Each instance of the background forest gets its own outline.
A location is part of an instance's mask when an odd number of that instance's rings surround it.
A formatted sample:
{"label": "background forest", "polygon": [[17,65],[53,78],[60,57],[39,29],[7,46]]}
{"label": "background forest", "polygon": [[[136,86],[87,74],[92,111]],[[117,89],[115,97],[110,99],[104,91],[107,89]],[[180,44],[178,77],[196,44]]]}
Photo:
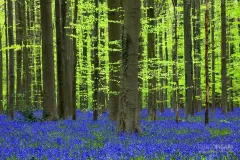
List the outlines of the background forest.
{"label": "background forest", "polygon": [[[70,159],[88,159],[137,159],[170,158],[183,159],[188,157],[195,158],[239,158],[239,134],[239,113],[240,91],[240,23],[240,0],[234,0],[130,0],[34,0],[0,0],[0,57],[0,122],[0,152],[3,159],[24,159],[33,157],[39,159],[51,158]],[[78,132],[84,133],[79,139],[73,138]],[[46,137],[47,144],[39,142]],[[39,134],[38,138],[33,138],[35,134]],[[125,132],[134,134],[123,134]]]}

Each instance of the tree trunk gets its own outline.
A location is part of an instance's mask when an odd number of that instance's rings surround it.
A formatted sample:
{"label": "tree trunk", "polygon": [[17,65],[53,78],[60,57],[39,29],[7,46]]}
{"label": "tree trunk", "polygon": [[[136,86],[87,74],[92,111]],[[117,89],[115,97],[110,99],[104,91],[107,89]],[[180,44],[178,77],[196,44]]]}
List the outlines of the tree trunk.
{"label": "tree trunk", "polygon": [[[6,106],[8,106],[9,102],[9,97],[8,99],[9,95],[9,53],[8,55],[9,51],[8,48],[5,53],[6,57]],[[3,19],[5,19],[4,23],[5,31],[5,37],[6,41],[5,42],[5,46],[8,46],[8,31],[7,18],[8,14],[7,16],[7,0],[3,1],[5,2],[4,5],[4,12],[5,18]]]}
{"label": "tree trunk", "polygon": [[[73,77],[72,94],[72,112],[73,110],[72,115],[72,119],[75,120],[76,120],[76,108],[77,110],[76,103],[77,103],[76,100],[76,84],[77,74],[76,76],[77,68],[77,39],[75,36],[73,39],[73,50],[74,54],[73,59],[74,64],[73,65]],[[73,22],[75,25],[73,29],[73,35],[76,36],[77,36],[77,27],[78,11],[78,0],[75,0],[74,5],[74,17]]]}
{"label": "tree trunk", "polygon": [[216,106],[215,93],[215,82],[216,84],[215,79],[215,34],[214,36],[215,32],[215,25],[214,8],[215,4],[214,6],[214,0],[211,0],[211,20],[212,18],[211,25],[211,36],[212,52],[212,104],[211,108],[212,106],[212,111],[215,111]]}
{"label": "tree trunk", "polygon": [[194,57],[195,61],[194,66],[194,74],[195,78],[194,79],[195,83],[194,88],[194,97],[193,99],[194,103],[192,104],[196,105],[192,107],[196,109],[195,110],[196,112],[200,112],[202,108],[202,100],[201,81],[201,42],[200,35],[201,23],[200,16],[201,18],[200,0],[194,0],[193,3],[193,16],[197,18],[195,19],[193,19],[193,28],[194,42],[193,40],[194,46]]}
{"label": "tree trunk", "polygon": [[194,114],[192,113],[193,97],[193,75],[192,56],[192,47],[191,28],[191,23],[190,19],[191,19],[190,15],[191,7],[191,1],[189,0],[184,0],[183,5],[184,3],[184,51],[185,69],[185,88],[186,86],[185,95],[185,110],[186,114]]}
{"label": "tree trunk", "polygon": [[99,72],[99,65],[98,48],[98,39],[99,41],[98,32],[98,24],[99,12],[98,14],[99,5],[98,0],[94,0],[95,6],[95,12],[94,16],[95,18],[94,25],[94,29],[93,33],[94,41],[93,58],[94,64],[94,72],[93,79],[94,77],[93,92],[93,120],[97,120],[98,118],[98,101],[99,101],[98,97],[99,85],[98,85],[100,81]]}
{"label": "tree trunk", "polygon": [[[21,101],[22,91],[22,49],[20,49],[16,52],[17,54],[17,77],[16,100],[16,109],[19,109]],[[22,25],[22,18],[23,20],[22,14],[23,16],[22,12],[23,12],[25,8],[23,10],[21,6],[22,5],[20,1],[16,1],[15,4],[16,28],[16,44],[22,46],[23,32]]]}
{"label": "tree trunk", "polygon": [[[14,117],[14,97],[15,99],[14,92],[14,59],[14,49],[13,48],[9,49],[9,64],[10,62],[9,71],[9,82],[10,80],[9,87],[9,103],[7,107],[8,115],[9,116],[10,116],[12,120]],[[8,0],[7,6],[8,12],[8,30],[9,46],[12,47],[13,47],[14,43],[13,30],[13,4],[12,0]]]}
{"label": "tree trunk", "polygon": [[179,119],[179,104],[178,100],[179,92],[178,86],[179,88],[178,81],[178,48],[178,34],[177,30],[178,26],[177,11],[178,1],[176,0],[172,0],[173,5],[174,9],[174,15],[173,32],[173,38],[174,40],[172,54],[173,68],[173,89],[172,104],[172,108],[175,109],[176,109],[176,123],[178,123]]}
{"label": "tree trunk", "polygon": [[[163,83],[164,81],[162,80],[164,80],[162,76],[160,76],[160,84],[159,99],[160,103],[159,104],[160,112],[163,113],[164,111],[164,106],[163,99],[164,101],[163,97],[164,93],[163,92],[163,87],[164,83]],[[162,47],[163,43],[162,37],[162,33],[160,30],[159,37],[159,42],[160,44],[159,49],[159,53],[160,61],[163,61],[163,45]],[[164,65],[160,64],[160,69],[159,67],[160,73],[161,75],[163,72],[163,66]],[[162,22],[162,20],[160,20],[160,25]]]}
{"label": "tree trunk", "polygon": [[43,65],[42,63],[43,71],[43,119],[53,121],[51,120],[57,119],[57,110],[56,106],[55,87],[54,67],[53,46],[53,36],[52,15],[52,11],[51,0],[47,0],[41,1],[43,0],[40,1],[41,13],[41,20],[42,40],[42,59]]}
{"label": "tree trunk", "polygon": [[27,19],[26,21],[25,11],[26,13],[25,4],[25,0],[22,0],[21,3],[21,10],[23,10],[22,15],[22,21],[21,25],[23,38],[23,74],[23,90],[25,107],[29,107],[31,103],[31,99],[30,101],[31,95],[31,82],[30,67],[28,66],[32,65],[30,63],[30,48],[27,48],[27,44],[31,43],[29,39],[27,42],[27,22],[28,24],[28,30],[31,26],[30,25],[30,14],[29,7],[30,9],[30,4],[28,4],[27,15]]}
{"label": "tree trunk", "polygon": [[148,61],[150,62],[149,64],[148,71],[150,72],[150,76],[148,80],[148,120],[153,121],[157,120],[156,119],[156,82],[156,78],[154,74],[154,65],[152,59],[155,58],[155,41],[154,24],[154,20],[152,20],[155,18],[154,13],[154,0],[148,0],[148,8],[147,13],[148,19],[153,19],[151,20],[149,22],[149,26],[150,30],[148,33]]}
{"label": "tree trunk", "polygon": [[117,132],[125,132],[129,133],[136,132],[141,132],[139,121],[139,116],[138,97],[137,99],[138,93],[138,56],[139,46],[140,24],[140,8],[141,4],[140,0],[128,0],[123,3],[124,8],[125,12],[124,17],[124,22],[122,39],[123,43],[123,50],[121,56],[121,69],[120,90],[118,119],[117,122]]}
{"label": "tree trunk", "polygon": [[209,21],[208,23],[209,19],[209,0],[206,0],[206,4],[205,21],[205,74],[206,80],[205,78],[206,84],[206,102],[205,106],[206,104],[205,117],[205,125],[208,125],[209,123],[209,117],[208,113],[209,107],[209,61],[208,63],[209,59],[208,51],[209,47]]}
{"label": "tree trunk", "polygon": [[120,1],[121,0],[108,0],[108,4],[109,12],[108,11],[109,26],[108,30],[109,34],[109,50],[110,48],[109,55],[109,66],[110,70],[109,79],[109,116],[110,120],[115,121],[117,120],[118,109],[119,89],[119,85],[118,85],[120,73],[118,65],[119,66],[118,62],[120,61],[120,48],[116,43],[120,44],[121,30],[121,26],[119,22],[121,19],[120,14],[117,9],[121,7],[122,7]]}
{"label": "tree trunk", "polygon": [[223,113],[227,113],[227,107],[228,109],[227,102],[227,59],[226,42],[226,8],[226,2],[225,0],[221,0],[221,74],[222,92],[221,100],[222,104],[222,111]]}
{"label": "tree trunk", "polygon": [[3,112],[3,64],[2,49],[2,30],[0,30],[0,114],[4,113]]}

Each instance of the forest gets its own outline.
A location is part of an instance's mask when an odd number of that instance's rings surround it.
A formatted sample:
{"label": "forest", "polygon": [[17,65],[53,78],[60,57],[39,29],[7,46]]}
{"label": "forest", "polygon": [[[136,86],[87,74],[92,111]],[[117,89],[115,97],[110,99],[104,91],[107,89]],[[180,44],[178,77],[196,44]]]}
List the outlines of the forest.
{"label": "forest", "polygon": [[240,160],[240,62],[240,5],[240,0],[0,0],[0,155],[0,159],[7,160],[54,160],[58,159],[65,160],[86,159],[95,160],[154,160],[162,159],[171,160],[214,160]]}

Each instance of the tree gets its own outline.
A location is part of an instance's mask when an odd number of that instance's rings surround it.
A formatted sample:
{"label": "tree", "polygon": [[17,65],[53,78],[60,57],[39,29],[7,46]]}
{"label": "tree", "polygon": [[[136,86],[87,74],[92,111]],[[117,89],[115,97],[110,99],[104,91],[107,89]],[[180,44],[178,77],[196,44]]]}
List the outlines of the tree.
{"label": "tree", "polygon": [[[148,69],[151,74],[150,73],[150,77],[148,80],[148,119],[151,121],[156,120],[156,78],[154,74],[154,66],[152,63],[148,63],[150,64]],[[150,30],[148,32],[148,60],[151,61],[152,61],[153,58],[155,58],[155,41],[154,24],[155,24],[154,17],[155,19],[154,12],[154,0],[148,0],[148,6],[147,15],[149,19],[149,28]]]}
{"label": "tree", "polygon": [[212,111],[215,111],[216,106],[215,93],[215,34],[214,36],[215,32],[215,21],[214,17],[215,19],[214,11],[215,13],[214,9],[215,11],[214,6],[214,0],[211,0],[211,37],[212,53],[212,104],[211,108],[212,106]]}
{"label": "tree", "polygon": [[201,81],[201,41],[200,36],[201,30],[200,32],[201,26],[201,21],[200,19],[201,15],[201,11],[200,7],[201,5],[200,0],[194,0],[193,3],[193,16],[197,18],[194,18],[193,21],[193,33],[194,41],[193,39],[194,47],[194,57],[195,61],[194,66],[194,96],[193,98],[195,106],[194,106],[196,110],[194,111],[198,112],[201,111],[202,107],[202,100]]}
{"label": "tree", "polygon": [[[17,110],[20,105],[22,93],[22,50],[20,49],[16,52],[17,54],[17,80],[16,97],[16,104]],[[15,4],[16,27],[16,44],[21,46],[22,44],[23,33],[22,30],[22,14],[23,16],[22,12],[26,9],[21,7],[21,3],[20,1],[16,1]],[[24,11],[24,15],[25,17],[25,13]]]}
{"label": "tree", "polygon": [[135,132],[141,132],[139,121],[138,93],[138,58],[139,46],[140,24],[140,8],[141,4],[140,0],[127,0],[129,1],[124,1],[123,5],[124,9],[124,22],[122,36],[122,46],[123,48],[121,56],[121,64],[120,92],[118,112],[117,127],[117,131],[119,132],[123,131],[128,133]]}
{"label": "tree", "polygon": [[178,34],[177,30],[178,28],[177,9],[178,1],[176,0],[172,0],[173,7],[174,11],[174,15],[173,30],[173,38],[174,42],[173,45],[172,54],[173,68],[172,66],[173,74],[173,89],[172,104],[172,108],[175,109],[176,109],[176,123],[178,123],[179,119],[179,104],[178,100],[179,92],[178,86],[179,88],[178,77],[178,71],[177,73],[178,67]]}
{"label": "tree", "polygon": [[120,10],[121,5],[120,0],[108,0],[108,6],[109,10],[108,14],[109,24],[108,30],[109,34],[109,50],[110,48],[109,55],[109,66],[110,70],[109,79],[109,116],[110,120],[116,121],[117,119],[119,94],[119,78],[120,74],[118,65],[119,66],[118,62],[120,61],[120,47],[119,42],[121,38],[121,24],[120,26],[121,15],[118,11],[119,8]]}
{"label": "tree", "polygon": [[41,13],[41,20],[42,40],[42,59],[43,65],[42,63],[43,77],[43,119],[51,121],[57,118],[57,110],[56,105],[55,88],[54,67],[53,46],[53,34],[52,17],[52,13],[51,0],[43,0],[45,1],[40,1]]}
{"label": "tree", "polygon": [[0,28],[0,115],[3,111],[3,64],[2,49],[2,31]]}
{"label": "tree", "polygon": [[226,27],[227,29],[226,22],[226,2],[225,0],[221,0],[221,79],[222,87],[221,89],[222,93],[221,97],[222,107],[222,111],[223,113],[227,113],[227,107],[228,109],[227,102],[227,58],[226,41]]}
{"label": "tree", "polygon": [[93,101],[93,120],[97,120],[98,116],[98,106],[99,102],[98,95],[99,85],[98,85],[100,81],[99,72],[99,65],[98,48],[98,39],[99,41],[98,32],[98,20],[99,16],[98,9],[99,9],[98,7],[99,5],[98,0],[94,0],[95,6],[95,13],[94,18],[95,16],[94,27],[93,35],[94,37],[94,47],[93,52],[94,70],[94,74],[93,76],[94,80],[94,84]]}
{"label": "tree", "polygon": [[[12,120],[14,117],[14,79],[15,81],[14,72],[14,50],[15,49],[11,48],[9,50],[9,65],[10,63],[9,70],[9,82],[10,80],[9,87],[9,103],[7,108],[8,116],[10,116]],[[8,0],[7,6],[8,16],[8,30],[9,46],[12,47],[13,47],[14,43],[13,28],[13,4],[12,0]]]}
{"label": "tree", "polygon": [[193,101],[193,75],[192,56],[192,47],[191,28],[191,23],[190,19],[191,19],[190,15],[191,7],[191,0],[185,0],[183,1],[184,7],[183,6],[184,10],[184,51],[185,69],[185,88],[186,86],[185,95],[185,110],[187,114],[194,114],[192,113]]}
{"label": "tree", "polygon": [[76,81],[77,75],[76,77],[77,67],[77,42],[76,38],[77,34],[77,29],[75,28],[77,28],[76,24],[77,26],[78,12],[78,0],[75,0],[74,7],[74,17],[73,22],[75,26],[74,26],[73,30],[73,34],[75,37],[73,39],[73,50],[74,54],[73,59],[73,77],[72,94],[72,111],[73,111],[72,115],[72,119],[75,120],[76,120],[76,107],[77,109],[76,104]]}
{"label": "tree", "polygon": [[208,23],[209,19],[209,0],[206,0],[206,4],[205,21],[205,74],[206,80],[205,78],[206,88],[206,102],[205,106],[206,104],[205,115],[205,124],[206,126],[209,122],[208,112],[209,108],[209,61],[208,63],[209,59],[208,51],[209,47],[209,21]]}

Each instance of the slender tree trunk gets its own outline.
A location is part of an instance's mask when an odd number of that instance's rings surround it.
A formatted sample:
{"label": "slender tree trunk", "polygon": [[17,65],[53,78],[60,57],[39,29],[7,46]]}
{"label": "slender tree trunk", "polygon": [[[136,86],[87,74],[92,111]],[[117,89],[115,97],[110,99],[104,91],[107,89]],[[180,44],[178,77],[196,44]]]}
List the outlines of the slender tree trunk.
{"label": "slender tree trunk", "polygon": [[118,119],[117,122],[117,131],[120,132],[129,132],[127,133],[136,132],[141,132],[139,121],[139,117],[138,96],[138,58],[139,46],[140,24],[140,8],[141,4],[140,0],[127,0],[129,1],[124,1],[123,5],[125,10],[124,19],[123,33],[122,37],[123,43],[123,51],[121,55],[121,69],[120,90]]}
{"label": "slender tree trunk", "polygon": [[[17,80],[16,97],[16,109],[19,109],[21,100],[22,92],[22,49],[21,49],[16,52],[17,54]],[[22,46],[23,33],[22,26],[22,13],[24,9],[22,9],[21,5],[22,5],[20,1],[16,1],[15,3],[15,7],[16,29],[16,44]]]}
{"label": "slender tree trunk", "polygon": [[[76,100],[76,84],[77,74],[76,76],[77,68],[77,39],[75,36],[73,39],[73,49],[74,55],[73,60],[74,58],[73,63],[74,61],[73,68],[73,77],[72,94],[72,112],[73,110],[72,115],[72,119],[75,120],[76,120],[76,108],[77,110],[76,103],[77,103]],[[74,5],[74,17],[73,22],[75,25],[73,29],[73,35],[76,36],[77,36],[77,27],[78,11],[78,0],[75,0]]]}
{"label": "slender tree trunk", "polygon": [[57,53],[57,79],[58,83],[57,87],[58,91],[58,104],[59,118],[64,118],[64,106],[66,105],[65,96],[66,94],[64,90],[64,70],[65,66],[63,52],[63,41],[62,30],[61,11],[61,5],[60,0],[55,0],[55,13],[56,19],[55,17],[56,29],[56,37],[57,45],[56,43],[57,49],[56,47]]}
{"label": "slender tree trunk", "polygon": [[[165,86],[164,101],[164,108],[168,108],[168,78],[170,78],[166,75],[168,75],[168,64],[166,64],[165,69],[165,76],[166,74],[165,81]],[[165,59],[167,63],[168,61],[168,54],[167,39],[167,31],[165,31],[164,35],[165,39],[164,37],[165,41]]]}
{"label": "slender tree trunk", "polygon": [[149,67],[148,71],[152,74],[149,74],[150,76],[148,80],[148,116],[148,120],[153,121],[157,120],[156,119],[156,82],[156,78],[154,74],[153,74],[155,67],[154,69],[154,64],[152,64],[152,59],[155,58],[155,41],[154,24],[154,20],[152,20],[155,18],[154,13],[154,0],[148,0],[148,6],[147,15],[149,19],[153,19],[151,20],[149,22],[149,26],[150,30],[148,34],[148,59],[151,63],[149,63]]}
{"label": "slender tree trunk", "polygon": [[215,93],[215,82],[216,84],[215,79],[215,34],[214,36],[215,32],[215,18],[214,11],[215,13],[214,5],[215,7],[214,2],[214,0],[211,0],[211,20],[212,18],[211,25],[211,36],[212,52],[212,111],[215,111],[216,106]]}
{"label": "slender tree trunk", "polygon": [[21,13],[22,19],[22,24],[21,24],[23,36],[23,71],[23,86],[24,100],[26,107],[29,107],[31,103],[31,99],[30,101],[31,95],[31,82],[30,67],[30,48],[27,48],[27,44],[31,43],[29,39],[27,42],[27,22],[28,24],[28,30],[31,26],[30,25],[30,13],[29,9],[31,4],[28,4],[29,6],[27,10],[27,19],[26,21],[25,11],[26,13],[25,4],[25,0],[22,0],[21,3],[21,9],[24,11]]}
{"label": "slender tree trunk", "polygon": [[[5,52],[6,56],[6,106],[8,106],[9,102],[9,97],[8,99],[9,95],[9,53],[8,55],[9,51],[8,48]],[[5,46],[8,46],[8,30],[7,17],[8,19],[7,15],[8,17],[7,12],[7,0],[5,0],[4,7],[5,19],[4,23],[5,31],[5,37],[6,41],[5,42]]]}
{"label": "slender tree trunk", "polygon": [[[163,83],[164,81],[162,80],[164,80],[162,76],[160,76],[160,90],[159,95],[160,105],[159,103],[160,107],[160,112],[163,113],[164,111],[164,106],[163,99],[164,101],[163,97],[164,93],[162,92],[164,91],[163,88],[164,83]],[[160,61],[163,61],[163,42],[162,37],[162,33],[160,30],[159,37],[159,44],[160,42],[159,53]],[[160,69],[159,67],[161,73],[159,74],[163,73],[163,66],[161,63],[160,67]],[[162,20],[160,20],[160,25],[162,22]]]}
{"label": "slender tree trunk", "polygon": [[3,64],[2,49],[2,31],[0,28],[0,114],[4,113],[3,112]]}
{"label": "slender tree trunk", "polygon": [[98,24],[99,12],[98,14],[99,5],[98,0],[94,0],[95,6],[95,13],[94,18],[95,16],[94,29],[93,33],[94,39],[94,46],[93,53],[94,69],[94,73],[93,77],[94,79],[94,83],[93,102],[93,120],[97,120],[98,118],[98,101],[99,101],[98,97],[99,85],[98,85],[100,81],[99,72],[99,65],[98,48],[98,38],[99,40],[98,33]]}
{"label": "slender tree trunk", "polygon": [[178,86],[179,88],[178,81],[178,48],[178,31],[177,33],[178,26],[177,11],[178,1],[176,0],[172,0],[172,2],[174,9],[174,17],[173,32],[173,36],[174,42],[173,46],[172,61],[174,62],[173,67],[173,86],[174,90],[173,91],[172,108],[175,109],[176,109],[176,123],[178,123],[179,119],[179,104],[178,100],[179,92]]}
{"label": "slender tree trunk", "polygon": [[117,9],[120,9],[121,5],[120,0],[108,0],[108,4],[109,12],[108,11],[109,26],[108,30],[109,34],[109,50],[110,48],[109,55],[109,66],[110,70],[109,79],[109,116],[110,120],[115,121],[117,120],[118,109],[119,89],[119,85],[118,85],[120,73],[118,65],[119,66],[118,62],[120,61],[120,49],[119,45],[117,45],[116,46],[116,41],[119,44],[121,35],[121,26],[119,22],[121,19],[120,14]]}
{"label": "slender tree trunk", "polygon": [[205,78],[206,84],[206,102],[205,119],[205,125],[208,125],[209,123],[209,117],[208,113],[209,107],[209,57],[208,53],[209,45],[209,21],[208,23],[209,19],[209,0],[206,0],[206,4],[205,21],[205,74],[206,80]]}
{"label": "slender tree trunk", "polygon": [[[14,117],[14,97],[15,99],[14,92],[14,65],[14,49],[13,48],[9,49],[9,64],[10,62],[9,71],[9,82],[10,80],[9,87],[9,103],[7,107],[8,115],[9,116],[10,116],[12,120]],[[12,0],[8,0],[7,6],[8,8],[8,30],[9,46],[12,47],[13,47],[14,43],[13,28],[13,4]]]}
{"label": "slender tree trunk", "polygon": [[40,1],[41,11],[41,19],[42,39],[42,59],[43,65],[42,63],[43,71],[43,119],[53,121],[51,120],[57,119],[57,110],[56,106],[55,87],[54,67],[53,46],[53,36],[52,15],[52,11],[51,0],[43,0],[45,1]]}
{"label": "slender tree trunk", "polygon": [[201,18],[200,0],[194,0],[193,3],[193,16],[194,16],[197,18],[193,20],[193,24],[194,46],[194,57],[195,61],[194,66],[194,74],[195,78],[194,79],[195,83],[194,88],[194,99],[193,97],[194,104],[193,108],[194,110],[194,107],[196,112],[200,112],[202,109],[202,101],[201,80],[201,42],[200,35],[201,23],[200,16]]}
{"label": "slender tree trunk", "polygon": [[185,110],[186,114],[192,114],[193,100],[193,74],[192,55],[192,47],[191,28],[191,23],[190,19],[191,19],[190,15],[191,7],[191,1],[189,0],[184,0],[183,5],[184,3],[184,51],[185,69],[185,88],[186,86],[185,95]]}
{"label": "slender tree trunk", "polygon": [[222,92],[221,100],[222,104],[222,111],[223,113],[227,113],[227,107],[228,109],[227,102],[227,58],[226,41],[226,27],[227,29],[226,22],[226,2],[225,0],[221,0],[221,34],[221,67],[221,74]]}

